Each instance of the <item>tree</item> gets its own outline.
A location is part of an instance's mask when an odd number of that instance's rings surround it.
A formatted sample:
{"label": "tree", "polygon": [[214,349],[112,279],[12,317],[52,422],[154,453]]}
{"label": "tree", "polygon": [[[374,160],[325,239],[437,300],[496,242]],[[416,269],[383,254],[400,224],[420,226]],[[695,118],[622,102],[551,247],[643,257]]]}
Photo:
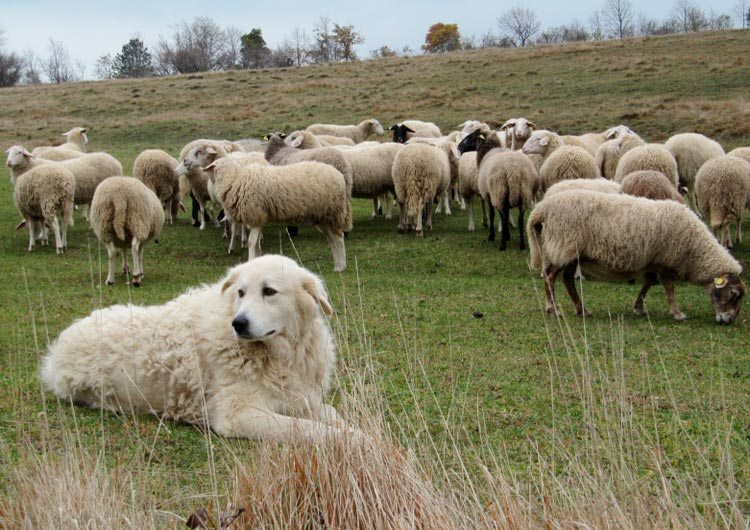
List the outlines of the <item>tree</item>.
{"label": "tree", "polygon": [[224,29],[225,39],[224,51],[220,58],[221,69],[230,70],[240,68],[242,63],[242,57],[241,52],[242,44],[241,40],[242,34],[242,30],[235,26],[231,26]]}
{"label": "tree", "polygon": [[313,28],[314,42],[308,53],[314,63],[326,63],[333,60],[333,50],[334,44],[331,29],[331,20],[327,17],[321,17],[318,22]]}
{"label": "tree", "polygon": [[42,64],[42,69],[51,83],[59,84],[77,81],[80,79],[79,74],[75,72],[71,63],[71,59],[69,54],[62,42],[49,39],[49,54]]}
{"label": "tree", "polygon": [[112,69],[115,78],[140,78],[153,75],[152,56],[143,42],[138,38],[131,38],[122,48],[120,52],[113,58]]}
{"label": "tree", "polygon": [[592,14],[589,20],[590,36],[592,40],[603,40],[605,37],[603,17],[600,11],[596,9]]}
{"label": "tree", "polygon": [[23,67],[23,74],[22,83],[28,85],[41,83],[41,65],[40,60],[32,50],[28,49],[24,54],[23,59],[24,66]]}
{"label": "tree", "polygon": [[155,64],[158,72],[165,75],[190,73],[221,69],[222,65],[221,61],[225,46],[225,35],[223,30],[211,19],[207,17],[197,17],[189,24],[184,21],[173,28],[171,39],[160,38],[156,50]]}
{"label": "tree", "polygon": [[621,39],[625,37],[633,35],[634,17],[632,3],[628,0],[605,0],[601,15],[605,26],[610,32],[614,36]]}
{"label": "tree", "polygon": [[245,68],[263,68],[269,66],[271,57],[271,51],[267,46],[262,34],[261,28],[254,28],[248,33],[241,36],[241,48],[242,66]]}
{"label": "tree", "polygon": [[700,31],[708,27],[708,20],[704,12],[690,0],[677,0],[673,6],[673,13],[678,25],[682,32],[689,32]]}
{"label": "tree", "polygon": [[541,23],[533,10],[519,5],[512,8],[501,15],[497,22],[501,30],[507,33],[514,41],[518,47],[525,47],[533,36],[541,30]]}
{"label": "tree", "polygon": [[332,34],[332,39],[334,44],[335,54],[335,58],[345,61],[350,61],[357,60],[357,56],[353,46],[359,45],[364,43],[364,37],[359,33],[355,31],[353,25],[340,26],[339,24],[334,23]]}
{"label": "tree", "polygon": [[745,29],[747,28],[750,21],[750,0],[736,0],[732,8],[731,14],[737,19],[740,28]]}
{"label": "tree", "polygon": [[727,14],[717,14],[711,9],[708,16],[708,27],[713,30],[721,30],[730,29],[732,26],[732,21],[731,17]]}
{"label": "tree", "polygon": [[370,55],[373,59],[393,57],[398,57],[398,52],[392,49],[389,46],[385,45],[377,49],[371,50]]}
{"label": "tree", "polygon": [[[21,57],[14,53],[10,52],[6,52],[0,49],[0,87],[15,86],[21,79],[23,71],[23,61]],[[0,46],[5,43],[4,36],[4,30],[0,29]]]}
{"label": "tree", "polygon": [[309,45],[309,38],[305,30],[295,26],[292,31],[291,36],[291,43],[293,50],[293,55],[295,66],[301,66],[306,63],[308,54],[307,50]]}
{"label": "tree", "polygon": [[94,74],[97,78],[102,80],[111,79],[115,77],[113,66],[113,59],[110,53],[100,56],[97,60],[94,67]]}
{"label": "tree", "polygon": [[425,38],[425,44],[422,45],[422,49],[427,53],[442,53],[460,49],[460,44],[461,38],[457,24],[452,24],[436,23],[431,26],[428,31]]}
{"label": "tree", "polygon": [[289,39],[285,39],[271,51],[269,59],[270,66],[275,67],[290,67],[295,65],[295,48],[293,43]]}

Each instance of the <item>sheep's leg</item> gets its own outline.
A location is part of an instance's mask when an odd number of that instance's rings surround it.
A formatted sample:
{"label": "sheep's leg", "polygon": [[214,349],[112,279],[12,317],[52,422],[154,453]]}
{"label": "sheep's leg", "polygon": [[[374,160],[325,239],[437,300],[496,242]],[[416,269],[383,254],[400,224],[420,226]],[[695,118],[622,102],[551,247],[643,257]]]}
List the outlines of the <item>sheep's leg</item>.
{"label": "sheep's leg", "polygon": [[138,255],[139,265],[140,274],[141,282],[145,276],[144,268],[143,263],[143,259],[145,247],[145,242],[142,242],[139,247],[139,253]]}
{"label": "sheep's leg", "polygon": [[406,213],[405,204],[401,203],[399,205],[399,220],[398,229],[397,229],[399,233],[404,233],[407,231],[406,218]]}
{"label": "sheep's leg", "polygon": [[488,241],[495,241],[495,209],[490,200],[487,201],[487,206],[489,210],[489,230]]}
{"label": "sheep's leg", "polygon": [[511,216],[509,219],[510,226],[513,228],[517,228],[516,224],[513,218]]}
{"label": "sheep's leg", "polygon": [[206,226],[206,219],[207,211],[206,211],[204,203],[200,201],[198,201],[199,211],[199,215],[200,221],[199,230],[204,230]]}
{"label": "sheep's leg", "polygon": [[468,211],[468,216],[469,220],[468,227],[468,231],[471,232],[475,231],[474,215],[473,208],[473,197],[471,196],[466,200],[466,204]]}
{"label": "sheep's leg", "polygon": [[443,199],[445,207],[445,215],[449,215],[448,216],[452,215],[452,213],[450,207],[450,192],[448,189],[445,193],[444,191]]}
{"label": "sheep's leg", "polygon": [[561,269],[556,267],[548,267],[543,271],[546,301],[546,312],[557,316],[561,316],[556,306],[554,294],[554,287],[557,276]]}
{"label": "sheep's leg", "polygon": [[646,273],[644,277],[644,283],[640,292],[634,304],[634,312],[636,315],[643,316],[646,314],[643,307],[644,301],[648,293],[652,286],[659,282],[656,274],[652,273]]}
{"label": "sheep's leg", "polygon": [[89,203],[82,205],[82,217],[84,221],[89,221]]}
{"label": "sheep's leg", "polygon": [[26,219],[26,223],[29,233],[29,245],[27,250],[30,252],[35,250],[36,240],[36,222],[30,219]]}
{"label": "sheep's leg", "polygon": [[235,223],[231,223],[230,231],[231,235],[229,243],[228,252],[230,255],[232,252],[234,247],[237,230],[237,224]]}
{"label": "sheep's leg", "polygon": [[59,222],[56,215],[51,218],[51,223],[55,239],[56,248],[56,252],[58,255],[62,255],[64,250],[63,247],[63,243],[61,235]]}
{"label": "sheep's leg", "polygon": [[500,240],[499,249],[502,251],[506,250],[508,242],[510,238],[509,217],[510,219],[510,208],[507,197],[506,197],[500,210],[501,226],[501,236]]}
{"label": "sheep's leg", "polygon": [[525,227],[524,218],[525,210],[521,207],[519,207],[518,223],[519,233],[519,250],[525,250],[526,248],[524,237]]}
{"label": "sheep's leg", "polygon": [[664,287],[667,297],[671,314],[674,319],[678,321],[683,321],[687,319],[687,316],[679,310],[677,306],[674,291],[674,283],[672,278],[668,275],[661,275],[660,279]]}
{"label": "sheep's leg", "polygon": [[66,221],[64,217],[63,218],[60,228],[60,232],[62,240],[62,244],[63,250],[67,250],[67,234],[68,224]]}
{"label": "sheep's leg", "polygon": [[114,243],[110,241],[106,245],[108,257],[108,273],[106,281],[106,285],[113,285],[115,282],[115,272],[116,250]]}
{"label": "sheep's leg", "polygon": [[142,271],[140,266],[140,262],[139,258],[140,254],[140,242],[135,238],[132,239],[131,246],[132,260],[133,264],[132,285],[135,287],[140,287],[142,279]]}
{"label": "sheep's leg", "polygon": [[437,205],[435,209],[435,213],[438,214],[442,212],[442,202],[443,198],[442,197],[438,197],[440,198],[437,198]]}
{"label": "sheep's leg", "polygon": [[130,271],[127,261],[127,259],[125,249],[121,249],[122,269],[122,271],[124,275],[128,275]]}
{"label": "sheep's leg", "polygon": [[379,206],[378,201],[379,203],[379,198],[374,196],[372,200],[373,204],[373,209],[371,215],[371,219],[374,219],[378,214]]}
{"label": "sheep's leg", "polygon": [[390,192],[386,192],[385,197],[386,208],[385,219],[390,221],[392,218],[392,212],[395,201],[395,197],[391,196]]}
{"label": "sheep's leg", "polygon": [[482,211],[482,223],[483,227],[487,228],[488,224],[488,220],[486,204],[485,200],[480,196],[479,199]]}
{"label": "sheep's leg", "polygon": [[726,222],[722,228],[722,242],[727,249],[732,249],[733,245],[731,237],[731,233],[730,229],[729,222]]}
{"label": "sheep's leg", "polygon": [[262,227],[251,227],[249,236],[248,237],[248,261],[260,256],[261,254],[261,249],[260,240],[262,231]]}
{"label": "sheep's leg", "polygon": [[587,317],[591,316],[591,313],[583,307],[583,304],[577,292],[574,276],[578,265],[577,261],[569,264],[563,269],[563,281],[569,296],[573,302],[577,315]]}
{"label": "sheep's leg", "polygon": [[736,225],[736,240],[738,244],[742,243],[742,239],[741,226],[742,215],[740,214],[737,220]]}
{"label": "sheep's leg", "polygon": [[[423,237],[423,212],[424,206],[422,206],[422,207],[418,209],[418,212],[416,224],[416,236],[419,237]],[[428,209],[431,210],[431,207]]]}
{"label": "sheep's leg", "polygon": [[343,232],[337,232],[330,228],[324,228],[325,234],[332,252],[334,265],[334,272],[343,272],[346,268],[346,258]]}

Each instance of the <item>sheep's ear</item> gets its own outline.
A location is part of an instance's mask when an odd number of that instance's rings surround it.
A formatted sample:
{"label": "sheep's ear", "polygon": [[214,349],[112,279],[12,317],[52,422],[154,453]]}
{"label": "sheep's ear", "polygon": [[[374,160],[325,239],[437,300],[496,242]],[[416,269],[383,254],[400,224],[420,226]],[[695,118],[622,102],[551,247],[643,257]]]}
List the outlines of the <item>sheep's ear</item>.
{"label": "sheep's ear", "polygon": [[203,167],[203,171],[209,172],[214,171],[217,167],[217,162],[213,162],[207,166]]}
{"label": "sheep's ear", "polygon": [[532,122],[527,120],[527,125],[532,128],[537,128],[537,126]]}
{"label": "sheep's ear", "polygon": [[451,151],[455,157],[455,158],[459,159],[460,157],[461,156],[456,144],[454,143],[452,143],[450,147]]}
{"label": "sheep's ear", "polygon": [[26,226],[26,221],[25,219],[21,221],[20,222],[15,228],[15,230],[19,230],[24,227]]}
{"label": "sheep's ear", "polygon": [[81,132],[80,130],[81,133],[86,133],[87,131],[87,129],[85,128],[81,128]]}
{"label": "sheep's ear", "polygon": [[678,188],[678,192],[679,192],[681,196],[686,197],[689,191],[689,189],[685,186],[681,186],[679,187]]}
{"label": "sheep's ear", "polygon": [[270,137],[270,136],[271,135],[267,134],[263,136],[263,140],[265,141],[269,141]]}
{"label": "sheep's ear", "polygon": [[507,120],[500,128],[500,130],[504,130],[510,127],[514,127],[516,123],[516,120],[514,119],[509,119],[511,120]]}
{"label": "sheep's ear", "polygon": [[63,136],[67,136],[73,133],[73,129],[70,130],[66,132],[61,134]]}
{"label": "sheep's ear", "polygon": [[390,126],[387,130],[392,131],[394,131],[395,130],[397,126],[395,125]]}
{"label": "sheep's ear", "polygon": [[211,146],[208,146],[206,149],[206,153],[211,155],[215,155],[218,154],[215,148]]}
{"label": "sheep's ear", "polygon": [[22,148],[22,153],[25,157],[34,158],[35,158],[35,155],[34,155],[27,150],[26,148]]}
{"label": "sheep's ear", "polygon": [[277,133],[279,137],[283,139],[286,138],[287,134],[282,132],[279,132]]}
{"label": "sheep's ear", "polygon": [[404,126],[404,130],[407,132],[411,133],[415,133],[415,131],[410,128],[406,126]]}
{"label": "sheep's ear", "polygon": [[293,139],[290,143],[290,147],[295,148],[299,147],[302,144],[303,140],[303,135],[299,135]]}
{"label": "sheep's ear", "polygon": [[315,275],[308,272],[303,281],[303,289],[319,304],[325,315],[329,316],[333,314],[333,309],[329,303],[327,294],[325,288],[321,279]]}
{"label": "sheep's ear", "polygon": [[221,292],[222,294],[233,285],[235,284],[239,276],[239,272],[236,267],[229,271],[229,273],[222,285]]}
{"label": "sheep's ear", "polygon": [[539,142],[542,147],[546,146],[549,144],[550,138],[547,136],[540,138]]}
{"label": "sheep's ear", "polygon": [[728,280],[727,275],[725,275],[718,277],[714,278],[713,282],[714,286],[718,289],[720,289],[724,288],[728,284]]}

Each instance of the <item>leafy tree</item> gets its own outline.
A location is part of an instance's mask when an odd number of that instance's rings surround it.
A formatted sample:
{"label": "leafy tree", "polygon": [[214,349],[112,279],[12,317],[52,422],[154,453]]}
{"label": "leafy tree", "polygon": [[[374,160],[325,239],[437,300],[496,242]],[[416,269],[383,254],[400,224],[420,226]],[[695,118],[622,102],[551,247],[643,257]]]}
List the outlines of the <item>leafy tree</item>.
{"label": "leafy tree", "polygon": [[526,7],[520,6],[516,6],[503,14],[498,20],[499,27],[514,39],[518,47],[525,47],[533,36],[538,33],[541,27],[541,23],[534,11]]}
{"label": "leafy tree", "polygon": [[460,49],[461,43],[461,38],[457,24],[452,24],[436,23],[431,26],[428,31],[425,38],[425,44],[422,45],[422,49],[427,53],[442,53]]}
{"label": "leafy tree", "polygon": [[261,28],[254,28],[248,33],[241,36],[241,48],[242,66],[245,68],[263,68],[269,65],[271,56],[271,51],[267,46],[262,34]]}
{"label": "leafy tree", "polygon": [[149,76],[153,74],[152,57],[142,40],[135,38],[131,38],[122,48],[120,52],[114,57],[112,65],[112,72],[116,78],[140,78]]}
{"label": "leafy tree", "polygon": [[353,25],[341,26],[335,23],[333,28],[332,35],[335,51],[335,57],[344,61],[350,61],[357,60],[357,56],[353,48],[355,45],[364,44],[364,37],[359,33],[355,31]]}

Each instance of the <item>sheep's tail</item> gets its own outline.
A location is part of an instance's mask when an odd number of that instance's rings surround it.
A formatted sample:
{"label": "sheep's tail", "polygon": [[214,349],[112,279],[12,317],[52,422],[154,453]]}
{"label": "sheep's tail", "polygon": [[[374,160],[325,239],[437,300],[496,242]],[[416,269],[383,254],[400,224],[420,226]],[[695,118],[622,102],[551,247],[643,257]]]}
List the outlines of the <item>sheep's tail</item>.
{"label": "sheep's tail", "polygon": [[424,206],[423,201],[420,200],[419,194],[415,193],[411,193],[406,198],[405,205],[407,217],[411,220],[415,222],[418,217],[422,215],[422,211]]}
{"label": "sheep's tail", "polygon": [[346,201],[344,220],[344,231],[349,232],[353,229],[352,210],[351,201],[347,196]]}
{"label": "sheep's tail", "polygon": [[113,216],[113,229],[116,235],[119,240],[126,240],[126,231],[125,231],[127,219],[127,202],[121,194],[116,194],[110,198],[112,206],[114,211]]}
{"label": "sheep's tail", "polygon": [[530,265],[533,270],[541,270],[543,265],[542,241],[543,215],[541,211],[538,207],[534,209],[529,217],[527,225],[527,237],[530,253]]}

